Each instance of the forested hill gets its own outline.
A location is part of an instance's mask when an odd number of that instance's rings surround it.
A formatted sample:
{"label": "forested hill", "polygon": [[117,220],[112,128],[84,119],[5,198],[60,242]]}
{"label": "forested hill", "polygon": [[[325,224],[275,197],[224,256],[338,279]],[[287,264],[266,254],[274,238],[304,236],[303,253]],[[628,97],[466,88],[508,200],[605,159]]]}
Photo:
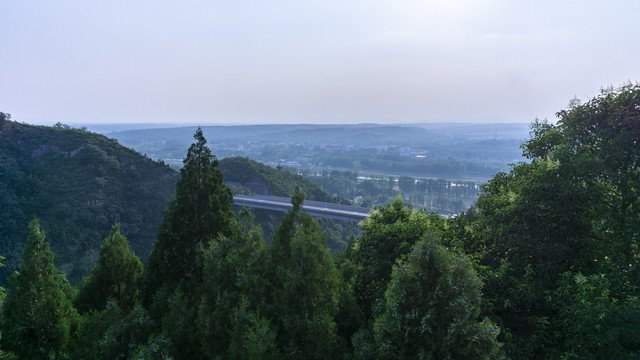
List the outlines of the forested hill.
{"label": "forested hill", "polygon": [[5,283],[8,275],[15,270],[27,238],[27,223],[37,216],[56,254],[56,265],[65,270],[71,282],[77,282],[92,268],[102,243],[114,223],[118,221],[137,255],[145,259],[151,249],[162,216],[162,212],[175,189],[175,182],[180,175],[171,168],[120,145],[117,141],[98,134],[62,125],[55,127],[33,126],[8,120],[7,114],[0,113],[0,256],[6,257],[7,267],[0,269],[0,283]]}
{"label": "forested hill", "polygon": [[291,197],[294,193],[296,186],[298,186],[305,192],[307,200],[321,201],[335,203],[350,204],[348,200],[342,199],[334,195],[323,190],[322,187],[312,181],[301,176],[290,172],[274,168],[243,157],[233,157],[220,160],[219,168],[221,169],[224,175],[225,183],[232,186],[239,186],[261,195],[271,195],[276,196]]}

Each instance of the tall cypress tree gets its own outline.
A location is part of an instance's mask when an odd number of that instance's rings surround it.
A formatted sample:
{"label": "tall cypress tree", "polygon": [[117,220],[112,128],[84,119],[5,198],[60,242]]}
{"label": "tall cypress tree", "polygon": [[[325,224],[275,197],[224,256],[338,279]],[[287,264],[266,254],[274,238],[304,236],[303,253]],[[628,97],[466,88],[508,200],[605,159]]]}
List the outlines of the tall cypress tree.
{"label": "tall cypress tree", "polygon": [[176,185],[176,196],[171,201],[158,232],[158,236],[148,260],[148,268],[145,295],[147,304],[159,289],[165,287],[170,295],[181,282],[189,292],[193,288],[194,278],[198,276],[196,268],[196,250],[199,244],[206,244],[207,240],[214,238],[220,235],[229,236],[231,227],[233,196],[229,188],[223,184],[223,174],[217,167],[219,162],[211,153],[201,130],[199,127],[194,136],[196,142],[190,146],[181,171],[181,176]]}
{"label": "tall cypress tree", "polygon": [[196,327],[197,309],[200,297],[198,292],[202,282],[202,266],[196,261],[198,248],[207,246],[209,240],[231,235],[234,215],[231,209],[233,202],[233,196],[229,188],[223,184],[223,173],[217,168],[218,160],[212,155],[200,128],[194,134],[195,142],[190,147],[181,172],[181,176],[176,185],[176,196],[170,203],[158,232],[157,240],[148,260],[148,268],[145,275],[143,301],[151,316],[169,337],[173,345],[174,356],[179,359],[198,359],[206,356],[201,351]]}
{"label": "tall cypress tree", "polygon": [[33,220],[29,226],[30,232],[23,254],[19,272],[14,274],[10,279],[2,311],[2,335],[0,342],[2,348],[13,352],[21,359],[45,359],[62,355],[68,342],[70,330],[77,316],[71,302],[72,289],[63,274],[56,269],[53,262],[54,256],[48,243],[44,241],[45,234],[40,229],[38,220]]}

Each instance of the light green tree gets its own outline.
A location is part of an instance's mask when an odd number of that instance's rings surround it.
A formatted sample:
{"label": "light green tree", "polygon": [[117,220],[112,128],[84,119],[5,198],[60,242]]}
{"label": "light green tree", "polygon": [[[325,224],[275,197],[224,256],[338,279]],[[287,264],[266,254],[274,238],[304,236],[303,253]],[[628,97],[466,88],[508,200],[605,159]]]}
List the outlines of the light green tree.
{"label": "light green tree", "polygon": [[430,237],[416,243],[407,258],[401,261],[394,267],[391,280],[385,294],[386,301],[383,314],[375,322],[374,331],[378,346],[378,356],[383,359],[491,359],[500,350],[496,339],[499,329],[488,320],[480,321],[481,288],[482,284],[469,261],[464,257],[453,254]]}
{"label": "light green tree", "polygon": [[373,308],[384,299],[384,293],[391,277],[392,267],[398,259],[407,254],[415,243],[428,233],[441,231],[445,220],[439,215],[423,211],[412,211],[403,205],[402,199],[398,198],[391,204],[385,207],[379,207],[374,210],[369,218],[362,223],[362,236],[354,241],[348,252],[348,257],[354,266],[352,278],[347,280],[353,284],[355,296],[366,318],[371,317]]}

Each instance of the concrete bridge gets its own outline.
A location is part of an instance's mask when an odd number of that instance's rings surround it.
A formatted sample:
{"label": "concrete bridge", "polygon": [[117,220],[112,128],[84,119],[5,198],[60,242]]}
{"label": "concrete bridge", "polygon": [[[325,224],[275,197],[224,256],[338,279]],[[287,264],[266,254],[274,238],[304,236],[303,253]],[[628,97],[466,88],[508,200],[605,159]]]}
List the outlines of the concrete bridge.
{"label": "concrete bridge", "polygon": [[[334,219],[352,221],[361,221],[369,216],[370,209],[367,208],[305,200],[303,204],[303,208],[309,215]],[[234,205],[286,212],[293,207],[290,198],[261,195],[252,196],[248,195],[234,195]]]}

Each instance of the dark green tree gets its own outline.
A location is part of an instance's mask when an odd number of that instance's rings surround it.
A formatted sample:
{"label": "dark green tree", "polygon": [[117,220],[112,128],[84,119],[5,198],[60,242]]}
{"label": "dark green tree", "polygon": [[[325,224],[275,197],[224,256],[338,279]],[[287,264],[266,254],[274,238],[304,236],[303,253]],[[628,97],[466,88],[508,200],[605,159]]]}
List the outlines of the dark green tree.
{"label": "dark green tree", "polygon": [[192,280],[196,280],[199,275],[196,265],[196,251],[198,246],[219,235],[229,236],[231,232],[231,220],[234,216],[231,207],[233,203],[233,194],[223,183],[223,173],[217,169],[218,161],[211,153],[200,128],[194,134],[196,142],[190,146],[181,171],[181,176],[176,185],[176,194],[165,213],[154,248],[148,259],[147,296],[152,296],[161,287],[166,287],[170,293],[182,282],[190,289],[196,284],[188,285]]}
{"label": "dark green tree", "polygon": [[284,358],[291,359],[295,358],[326,359],[335,357],[338,343],[336,332],[336,324],[333,317],[337,310],[339,291],[339,275],[327,250],[323,233],[315,220],[302,209],[305,194],[298,188],[292,198],[293,207],[286,214],[274,235],[274,241],[270,249],[272,267],[270,276],[273,286],[271,293],[268,315],[276,327],[278,336],[278,343]]}
{"label": "dark green tree", "polygon": [[484,290],[492,306],[492,312],[510,341],[505,341],[506,352],[513,357],[543,357],[564,345],[560,340],[567,330],[558,327],[558,312],[563,310],[548,301],[549,294],[555,291],[563,273],[581,273],[588,278],[593,274],[606,274],[613,299],[623,299],[638,296],[640,272],[637,241],[640,237],[640,146],[640,85],[629,85],[616,89],[603,90],[602,94],[584,104],[573,100],[568,109],[558,113],[559,120],[556,125],[536,121],[532,127],[532,138],[523,145],[524,154],[531,162],[515,165],[509,173],[498,173],[485,187],[477,203],[480,215],[479,224],[486,252],[481,263],[491,270]]}
{"label": "dark green tree", "polygon": [[109,301],[101,311],[92,310],[84,314],[79,324],[77,332],[69,346],[69,354],[72,359],[85,360],[94,360],[131,359],[135,353],[146,345],[153,325],[147,311],[140,304],[127,312],[123,311],[115,302]]}
{"label": "dark green tree", "polygon": [[257,311],[251,309],[246,298],[242,298],[230,314],[232,327],[230,333],[230,342],[226,354],[228,359],[275,360],[282,358],[277,347],[277,333],[271,322]]}
{"label": "dark green tree", "polygon": [[97,263],[90,276],[86,278],[80,289],[75,302],[77,309],[81,312],[104,309],[109,300],[115,301],[126,313],[134,307],[139,293],[138,281],[143,271],[143,265],[130,248],[127,240],[120,232],[120,228],[117,224],[112,227],[111,233],[105,240],[100,251]]}
{"label": "dark green tree", "polygon": [[558,288],[553,292],[551,297],[554,309],[558,311],[558,315],[556,319],[558,344],[551,355],[556,358],[573,359],[628,359],[637,358],[640,353],[640,303],[637,297],[628,295],[621,296],[616,293],[608,276],[601,274],[595,274],[587,276],[567,272],[562,275]]}
{"label": "dark green tree", "polygon": [[[234,227],[233,235],[226,237],[221,237],[210,241],[207,248],[202,248],[199,260],[203,265],[203,274],[202,293],[197,322],[203,351],[209,354],[227,355],[228,358],[237,358],[244,350],[244,342],[249,335],[243,332],[259,331],[254,326],[264,330],[270,327],[268,320],[258,315],[264,306],[271,288],[264,275],[269,268],[267,247],[260,228],[252,226],[253,215],[246,209],[241,212],[241,218]],[[270,351],[271,347],[264,343],[264,351]],[[271,346],[275,347],[275,340]]]}
{"label": "dark green tree", "polygon": [[45,234],[40,229],[38,220],[33,220],[29,225],[30,233],[22,257],[22,262],[18,272],[11,276],[2,309],[2,335],[0,342],[2,348],[13,352],[21,359],[43,359],[63,356],[70,336],[70,332],[77,320],[77,314],[70,299],[74,292],[65,278],[55,267],[53,261],[54,255],[50,248],[48,243],[44,241]]}
{"label": "dark green tree", "polygon": [[200,299],[199,291],[202,281],[202,265],[196,261],[198,248],[207,246],[210,239],[231,235],[235,216],[232,211],[233,197],[228,187],[223,184],[223,174],[217,167],[218,161],[211,153],[199,127],[194,136],[196,142],[190,147],[181,172],[181,176],[176,185],[176,196],[170,203],[158,232],[157,240],[148,260],[148,266],[145,275],[143,300],[151,316],[163,329],[168,336],[174,349],[173,356],[179,359],[198,359],[206,356],[200,350],[200,340],[197,333],[197,316]]}
{"label": "dark green tree", "polygon": [[492,359],[499,349],[497,340],[498,328],[487,319],[479,321],[482,283],[466,257],[455,255],[442,246],[431,235],[416,243],[409,255],[394,267],[391,280],[385,294],[386,301],[383,315],[376,319],[374,329],[378,346],[378,354],[381,359]]}

